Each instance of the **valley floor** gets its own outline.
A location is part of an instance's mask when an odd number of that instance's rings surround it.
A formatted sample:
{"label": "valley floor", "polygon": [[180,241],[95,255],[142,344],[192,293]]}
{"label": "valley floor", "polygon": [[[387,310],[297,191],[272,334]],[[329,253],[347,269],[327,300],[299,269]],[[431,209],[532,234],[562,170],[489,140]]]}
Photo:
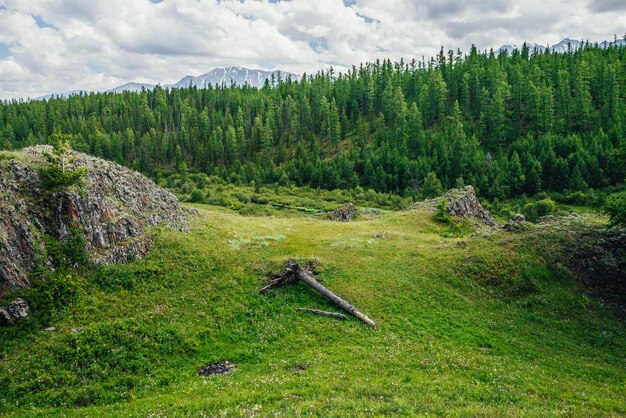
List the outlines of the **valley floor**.
{"label": "valley floor", "polygon": [[[619,416],[626,415],[626,330],[621,322],[581,289],[577,281],[559,261],[559,236],[533,227],[531,233],[492,232],[464,238],[443,238],[444,227],[434,222],[432,212],[423,208],[387,213],[345,224],[309,217],[267,217],[243,216],[205,205],[198,205],[189,235],[167,230],[158,231],[157,243],[146,259],[89,273],[80,278],[77,300],[51,324],[57,329],[49,332],[31,327],[4,332],[0,358],[0,414],[11,416],[290,416],[469,415],[514,416],[588,415]],[[381,329],[373,330],[353,318],[343,321],[296,312],[297,307],[334,310],[329,302],[301,283],[278,289],[264,295],[258,293],[270,273],[279,271],[287,258],[318,260],[320,282],[377,321]],[[203,364],[227,360],[236,364],[238,369],[224,376],[201,377],[196,373]]]}

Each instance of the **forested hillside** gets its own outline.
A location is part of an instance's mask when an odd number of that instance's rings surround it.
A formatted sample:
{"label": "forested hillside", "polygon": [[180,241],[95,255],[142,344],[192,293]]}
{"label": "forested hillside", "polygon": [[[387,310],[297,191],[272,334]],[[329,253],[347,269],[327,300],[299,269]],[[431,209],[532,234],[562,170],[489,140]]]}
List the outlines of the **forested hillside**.
{"label": "forested hillside", "polygon": [[72,135],[73,148],[127,165],[147,174],[199,172],[219,176],[234,183],[291,183],[329,189],[362,187],[409,196],[417,193],[431,171],[445,187],[472,183],[483,196],[503,198],[546,191],[578,191],[620,184],[626,176],[626,48],[589,46],[562,54],[547,52],[532,53],[525,47],[510,56],[478,53],[474,48],[466,55],[449,51],[427,62],[374,62],[355,67],[343,75],[330,70],[296,81],[289,79],[266,84],[265,88],[235,87],[164,89],[123,94],[99,93],[45,101],[16,101],[0,103],[0,145],[3,150],[47,142],[54,130]]}

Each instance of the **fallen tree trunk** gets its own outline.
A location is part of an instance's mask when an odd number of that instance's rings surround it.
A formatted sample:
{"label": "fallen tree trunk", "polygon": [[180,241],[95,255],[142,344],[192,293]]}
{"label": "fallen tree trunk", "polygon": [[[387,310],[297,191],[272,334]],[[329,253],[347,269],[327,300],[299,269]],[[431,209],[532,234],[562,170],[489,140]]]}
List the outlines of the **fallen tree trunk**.
{"label": "fallen tree trunk", "polygon": [[296,277],[301,281],[309,285],[337,306],[364,322],[376,330],[379,326],[364,314],[358,310],[352,305],[321,285],[308,271],[299,267],[295,271]]}
{"label": "fallen tree trunk", "polygon": [[261,289],[260,292],[263,293],[270,289],[283,286],[298,280],[302,281],[317,291],[334,304],[373,328],[377,329],[378,325],[368,317],[346,301],[339,297],[319,283],[312,275],[309,269],[301,267],[297,264],[290,263],[286,269],[274,277],[270,284]]}
{"label": "fallen tree trunk", "polygon": [[311,313],[319,315],[332,317],[343,320],[347,319],[347,318],[344,314],[333,312],[324,311],[315,309],[301,308],[296,308],[296,311],[300,312],[304,312]]}

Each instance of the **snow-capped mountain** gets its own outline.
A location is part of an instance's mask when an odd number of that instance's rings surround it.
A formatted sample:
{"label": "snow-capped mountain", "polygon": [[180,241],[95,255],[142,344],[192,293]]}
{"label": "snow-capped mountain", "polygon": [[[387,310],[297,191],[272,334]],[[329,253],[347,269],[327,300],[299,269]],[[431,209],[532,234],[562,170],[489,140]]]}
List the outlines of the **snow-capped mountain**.
{"label": "snow-capped mountain", "polygon": [[609,42],[611,41],[604,41],[600,43],[599,44],[600,47],[605,48],[606,48],[612,44],[614,44],[618,46],[626,46],[626,39],[621,38],[623,39],[618,39],[615,41]]}
{"label": "snow-capped mountain", "polygon": [[550,47],[552,52],[563,53],[567,52],[571,47],[571,50],[576,50],[580,48],[580,47],[584,45],[584,41],[569,38],[565,38],[560,42]]}
{"label": "snow-capped mountain", "polygon": [[[520,50],[521,50],[522,46],[521,45],[513,44],[502,45],[497,51],[497,55],[503,52],[507,52],[508,54],[512,54],[512,53],[515,49]],[[541,51],[545,50],[545,46],[540,45],[535,43],[527,43],[530,52],[532,52],[536,50]]]}
{"label": "snow-capped mountain", "polygon": [[[567,52],[569,48],[576,50],[580,48],[584,45],[585,41],[570,38],[566,38],[556,44],[551,46],[550,47],[551,52],[562,53]],[[511,54],[516,49],[521,50],[522,46],[513,44],[502,45],[497,51],[497,55],[504,52]],[[606,48],[609,46],[614,44],[620,46],[626,45],[626,40],[622,39],[618,39],[614,41],[603,41],[597,44],[602,48]],[[527,43],[530,52],[537,51],[545,51],[548,47],[534,43]]]}
{"label": "snow-capped mountain", "polygon": [[47,100],[58,97],[62,97],[66,98],[75,95],[86,94],[90,93],[88,91],[84,90],[72,90],[72,91],[64,93],[54,93],[41,96],[35,98],[35,100]]}
{"label": "snow-capped mountain", "polygon": [[143,83],[129,82],[111,89],[107,90],[107,92],[116,93],[120,93],[125,91],[134,92],[140,92],[145,89],[146,90],[151,90],[156,86],[152,84]]}
{"label": "snow-capped mountain", "polygon": [[272,71],[256,70],[239,67],[226,67],[224,68],[216,68],[207,73],[197,76],[186,76],[176,83],[163,86],[167,88],[183,88],[191,85],[200,88],[205,88],[209,86],[229,86],[233,83],[241,86],[246,84],[252,87],[262,88],[266,80],[271,79],[272,74],[277,81],[280,78],[284,80],[289,76],[294,80],[300,78],[296,74],[277,71]]}
{"label": "snow-capped mountain", "polygon": [[[241,67],[226,67],[224,68],[216,68],[204,74],[197,76],[186,76],[176,83],[163,85],[164,88],[180,88],[189,87],[190,84],[198,88],[205,88],[209,86],[229,86],[233,83],[242,86],[246,84],[252,87],[262,88],[266,80],[271,80],[272,74],[277,82],[279,78],[285,81],[289,76],[293,81],[301,79],[297,74],[279,71],[270,71],[250,69]],[[156,86],[154,84],[131,82],[106,90],[103,92],[118,93],[127,91],[134,92],[140,92],[144,89],[151,90]],[[58,94],[50,94],[38,97],[34,100],[47,100],[56,97],[67,97],[78,94],[90,94],[89,90],[75,90],[70,92]]]}

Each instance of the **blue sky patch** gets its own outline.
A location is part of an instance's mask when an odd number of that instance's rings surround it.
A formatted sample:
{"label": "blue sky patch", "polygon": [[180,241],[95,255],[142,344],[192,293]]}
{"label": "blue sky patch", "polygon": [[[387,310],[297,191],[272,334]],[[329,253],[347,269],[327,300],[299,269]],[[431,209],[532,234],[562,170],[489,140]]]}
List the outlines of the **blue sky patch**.
{"label": "blue sky patch", "polygon": [[38,15],[31,15],[34,19],[36,22],[38,27],[42,29],[45,28],[50,28],[56,30],[58,30],[59,29],[55,26],[45,21],[44,21],[42,17]]}
{"label": "blue sky patch", "polygon": [[0,59],[6,58],[12,54],[10,54],[9,45],[4,43],[0,43]]}
{"label": "blue sky patch", "polygon": [[315,51],[317,52],[321,52],[328,49],[328,44],[326,40],[311,40],[309,41],[308,42],[309,46]]}
{"label": "blue sky patch", "polygon": [[94,73],[99,74],[103,73],[103,71],[101,67],[96,63],[92,61],[88,61],[87,64],[88,68]]}

